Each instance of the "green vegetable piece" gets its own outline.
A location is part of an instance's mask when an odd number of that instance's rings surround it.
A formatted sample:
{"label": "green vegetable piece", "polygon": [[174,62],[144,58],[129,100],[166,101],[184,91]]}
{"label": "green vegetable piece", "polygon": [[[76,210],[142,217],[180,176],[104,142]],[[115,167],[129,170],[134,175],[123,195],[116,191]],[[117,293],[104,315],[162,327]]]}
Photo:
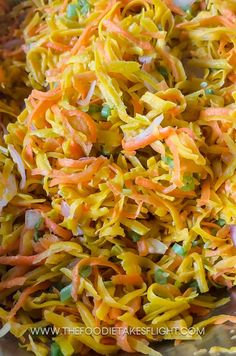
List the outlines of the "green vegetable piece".
{"label": "green vegetable piece", "polygon": [[166,79],[168,79],[169,76],[168,71],[165,67],[161,66],[158,68],[159,73]]}
{"label": "green vegetable piece", "polygon": [[59,281],[55,283],[54,283],[53,287],[55,288],[59,291],[64,288],[64,284],[60,281]]}
{"label": "green vegetable piece", "polygon": [[182,284],[180,281],[176,280],[174,283],[174,285],[178,288],[180,288]]}
{"label": "green vegetable piece", "polygon": [[185,256],[186,255],[186,251],[183,246],[182,246],[177,243],[175,243],[172,248],[175,253],[181,256]]}
{"label": "green vegetable piece", "polygon": [[101,112],[101,116],[105,119],[107,119],[111,114],[111,107],[110,109],[109,105],[104,105],[102,108]]}
{"label": "green vegetable piece", "polygon": [[134,242],[135,242],[139,241],[142,236],[137,233],[133,231],[129,231],[129,238],[130,236],[133,241]]}
{"label": "green vegetable piece", "polygon": [[13,295],[13,299],[16,303],[18,301],[21,295],[21,292],[19,290]]}
{"label": "green vegetable piece", "polygon": [[124,195],[128,195],[128,196],[132,194],[132,190],[130,189],[122,189],[122,194]]}
{"label": "green vegetable piece", "polygon": [[183,180],[184,186],[182,187],[181,188],[182,191],[193,191],[195,187],[194,180],[193,176],[191,175],[184,175]]}
{"label": "green vegetable piece", "polygon": [[59,346],[56,342],[53,342],[51,345],[50,356],[64,356]]}
{"label": "green vegetable piece", "polygon": [[73,19],[77,17],[77,13],[78,7],[76,4],[69,4],[67,7],[67,17],[71,19]]}
{"label": "green vegetable piece", "polygon": [[42,217],[40,220],[39,218],[39,221],[35,224],[34,229],[34,231],[33,238],[36,243],[38,241],[40,237],[40,233],[39,230],[41,225],[43,221]]}
{"label": "green vegetable piece", "polygon": [[90,276],[92,272],[92,267],[88,265],[84,265],[86,266],[82,266],[80,269],[79,273],[81,277],[86,278]]}
{"label": "green vegetable piece", "polygon": [[211,234],[214,236],[216,236],[218,230],[215,228],[214,227],[211,231]]}
{"label": "green vegetable piece", "polygon": [[199,289],[198,282],[195,280],[194,280],[189,284],[189,288],[195,289],[197,292]]}
{"label": "green vegetable piece", "polygon": [[95,104],[91,104],[89,107],[88,113],[89,112],[91,114],[95,113],[100,112],[101,108],[101,106]]}
{"label": "green vegetable piece", "polygon": [[154,278],[156,283],[162,284],[166,284],[169,276],[169,273],[168,273],[164,271],[160,268],[158,268],[155,272]]}
{"label": "green vegetable piece", "polygon": [[174,166],[174,161],[171,157],[167,156],[164,156],[162,160],[163,160],[163,162],[167,164],[170,168],[173,168]]}
{"label": "green vegetable piece", "polygon": [[78,6],[81,14],[85,16],[86,15],[87,15],[90,10],[90,5],[88,1],[86,0],[78,0]]}
{"label": "green vegetable piece", "polygon": [[114,286],[115,285],[111,282],[113,281],[104,281],[104,284],[106,288],[110,288]]}
{"label": "green vegetable piece", "polygon": [[191,6],[190,6],[186,4],[186,5],[181,6],[182,10],[185,12],[191,12]]}
{"label": "green vegetable piece", "polygon": [[221,227],[225,226],[226,225],[226,221],[225,220],[220,218],[220,219],[217,220],[216,223],[218,225]]}
{"label": "green vegetable piece", "polygon": [[111,249],[111,254],[112,256],[116,256],[122,253],[123,252],[123,248],[122,250],[121,246],[117,245],[114,245]]}
{"label": "green vegetable piece", "polygon": [[43,221],[43,218],[40,218],[38,222],[36,223],[34,227],[35,229],[39,229]]}
{"label": "green vegetable piece", "polygon": [[61,288],[60,294],[60,298],[61,302],[64,302],[71,298],[72,284],[70,284],[66,286],[62,289]]}
{"label": "green vegetable piece", "polygon": [[210,89],[206,89],[205,92],[207,95],[211,95],[214,94],[214,90],[209,88]]}
{"label": "green vegetable piece", "polygon": [[37,242],[39,239],[40,238],[40,234],[38,230],[35,230],[33,236],[34,241]]}
{"label": "green vegetable piece", "polygon": [[102,155],[106,157],[110,157],[111,153],[110,152],[109,153],[107,149],[106,151],[106,149],[103,145],[101,148],[101,151],[100,151]]}

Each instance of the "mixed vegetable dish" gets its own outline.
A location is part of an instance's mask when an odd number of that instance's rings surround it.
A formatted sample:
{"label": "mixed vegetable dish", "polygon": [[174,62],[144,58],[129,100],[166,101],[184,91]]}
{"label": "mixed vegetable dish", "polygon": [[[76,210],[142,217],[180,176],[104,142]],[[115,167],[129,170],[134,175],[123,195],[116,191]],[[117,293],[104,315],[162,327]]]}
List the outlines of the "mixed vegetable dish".
{"label": "mixed vegetable dish", "polygon": [[[10,1],[0,0],[0,16],[4,24],[0,40],[0,303],[1,338],[11,332],[18,340],[20,346],[38,356],[86,354],[91,350],[104,355],[126,351],[158,356],[158,342],[170,338],[177,345],[185,340],[201,338],[198,334],[181,333],[181,328],[202,328],[210,325],[236,321],[236,316],[225,315],[209,316],[212,310],[227,303],[230,299],[216,297],[219,289],[230,290],[236,283],[236,2],[232,0],[198,0],[187,6],[177,6],[173,0],[42,0]],[[92,333],[52,333],[52,328],[90,328]],[[103,328],[118,328],[122,332],[104,335],[94,331]],[[151,328],[175,328],[174,332],[161,335],[153,333]],[[141,328],[148,331],[141,335],[131,335],[128,328]],[[32,335],[31,328],[50,331]]]}

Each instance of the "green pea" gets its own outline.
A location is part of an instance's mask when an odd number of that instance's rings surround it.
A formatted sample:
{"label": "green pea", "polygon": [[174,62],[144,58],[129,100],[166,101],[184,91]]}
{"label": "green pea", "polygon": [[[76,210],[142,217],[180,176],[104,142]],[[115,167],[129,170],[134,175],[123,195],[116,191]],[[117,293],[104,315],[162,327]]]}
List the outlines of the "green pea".
{"label": "green pea", "polygon": [[101,116],[106,119],[111,115],[111,107],[110,109],[109,105],[104,105],[102,108],[101,112]]}

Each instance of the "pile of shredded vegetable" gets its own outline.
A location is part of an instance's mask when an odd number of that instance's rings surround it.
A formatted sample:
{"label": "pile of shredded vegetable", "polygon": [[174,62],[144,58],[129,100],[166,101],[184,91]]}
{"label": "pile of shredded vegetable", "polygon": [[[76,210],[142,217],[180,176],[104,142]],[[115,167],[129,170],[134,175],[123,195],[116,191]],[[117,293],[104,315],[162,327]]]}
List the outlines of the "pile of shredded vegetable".
{"label": "pile of shredded vegetable", "polygon": [[[12,23],[0,40],[0,210],[0,317],[1,323],[0,336],[10,333],[17,337],[21,346],[39,356],[85,354],[91,349],[104,356],[121,350],[159,356],[157,340],[173,339],[176,345],[185,339],[200,338],[198,334],[181,334],[181,328],[198,328],[230,321],[236,323],[236,317],[225,315],[207,317],[211,310],[228,302],[229,298],[217,299],[215,292],[218,288],[232,288],[236,283],[236,15],[236,2],[232,0],[195,1],[190,7],[179,7],[171,0],[35,0],[19,2],[11,12]],[[124,332],[105,335],[94,333],[52,334],[52,328],[121,328]],[[154,335],[149,328],[176,328],[171,335]],[[145,335],[132,335],[126,331],[133,327],[148,330]],[[48,334],[31,335],[31,327],[49,330]],[[5,0],[0,0],[0,15],[9,13]]]}

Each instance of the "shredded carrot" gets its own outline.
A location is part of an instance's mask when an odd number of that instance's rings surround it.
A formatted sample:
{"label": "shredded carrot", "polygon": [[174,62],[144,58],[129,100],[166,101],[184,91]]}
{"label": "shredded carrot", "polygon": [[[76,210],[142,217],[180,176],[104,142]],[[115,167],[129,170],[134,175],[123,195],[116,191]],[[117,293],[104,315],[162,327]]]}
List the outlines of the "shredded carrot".
{"label": "shredded carrot", "polygon": [[137,297],[135,298],[129,303],[129,307],[131,307],[132,311],[133,316],[136,312],[140,311],[139,310],[141,305],[142,299],[141,301],[141,297]]}
{"label": "shredded carrot", "polygon": [[66,174],[60,174],[56,171],[53,171],[52,175],[50,176],[53,178],[50,183],[51,188],[52,187],[59,184],[63,183],[64,184],[80,184],[87,183],[93,176],[104,161],[104,157],[100,157],[95,160],[97,161],[92,162],[90,166],[80,173],[74,173],[70,175]]}
{"label": "shredded carrot", "polygon": [[116,274],[118,275],[112,276],[112,280],[113,284],[133,285],[142,285],[143,281],[142,277],[141,276],[137,274],[129,275],[122,275]]}
{"label": "shredded carrot", "polygon": [[66,167],[80,169],[84,168],[88,165],[94,162],[97,159],[94,157],[88,157],[84,158],[83,158],[76,160],[66,158],[62,158],[57,160],[58,164],[62,167]]}
{"label": "shredded carrot", "polygon": [[111,191],[112,191],[115,196],[119,196],[121,194],[122,190],[120,186],[116,184],[111,184],[113,183],[108,182],[107,185]]}
{"label": "shredded carrot", "polygon": [[133,105],[134,109],[134,114],[142,114],[143,112],[143,105],[140,101],[136,96],[137,95],[132,95],[132,97],[131,101]]}
{"label": "shredded carrot", "polygon": [[65,45],[61,43],[53,42],[48,42],[47,44],[46,42],[46,47],[49,48],[53,49],[57,51],[62,52],[69,51],[71,49],[70,46]]}
{"label": "shredded carrot", "polygon": [[92,143],[96,142],[97,133],[96,132],[96,127],[95,123],[91,117],[86,113],[82,111],[78,110],[74,110],[70,111],[67,111],[67,115],[71,116],[75,116],[79,119],[77,120],[83,120],[86,124],[88,127],[90,134],[90,139]]}
{"label": "shredded carrot", "polygon": [[72,56],[73,55],[77,53],[84,47],[88,44],[91,37],[94,33],[96,31],[96,27],[94,26],[88,25],[83,31],[79,38],[73,47],[71,51]]}
{"label": "shredded carrot", "polygon": [[206,109],[201,112],[201,116],[222,116],[229,115],[232,111],[232,109],[226,108],[208,108]]}
{"label": "shredded carrot", "polygon": [[121,310],[115,308],[111,308],[109,312],[109,315],[110,319],[115,320],[117,320],[120,315],[121,317]]}
{"label": "shredded carrot", "polygon": [[125,332],[125,328],[127,328],[127,325],[123,322],[119,321],[116,323],[116,327],[120,329],[118,330],[124,330],[124,332],[120,332],[117,338],[117,343],[122,350],[131,353],[135,352],[129,344],[128,339],[128,334],[129,333]]}
{"label": "shredded carrot", "polygon": [[11,252],[18,249],[19,245],[19,240],[16,241],[12,244],[10,244],[6,247],[4,247],[0,246],[0,255],[7,254],[5,253]]}
{"label": "shredded carrot", "polygon": [[166,143],[168,146],[170,150],[173,155],[174,161],[174,166],[173,173],[174,171],[173,177],[173,181],[176,186],[181,187],[182,185],[182,183],[180,177],[181,173],[180,166],[180,160],[178,152],[178,149],[173,142],[170,137],[166,139]]}
{"label": "shredded carrot", "polygon": [[35,89],[33,91],[32,89],[31,96],[29,96],[39,100],[57,100],[61,98],[62,93],[61,89],[57,88],[56,89],[45,92],[41,92],[41,91]]}
{"label": "shredded carrot", "polygon": [[38,291],[40,291],[48,288],[50,284],[49,282],[43,282],[43,283],[28,287],[22,292],[19,299],[8,315],[8,319],[12,319],[20,308],[23,306],[29,296],[30,295]]}
{"label": "shredded carrot", "polygon": [[233,23],[235,23],[236,21],[236,16],[233,11],[228,8],[222,8],[221,11],[222,15]]}
{"label": "shredded carrot", "polygon": [[219,231],[217,233],[217,237],[224,238],[228,237],[230,230],[230,226],[228,225],[223,226],[220,230],[219,228]]}
{"label": "shredded carrot", "polygon": [[109,20],[105,20],[104,19],[103,24],[107,29],[108,31],[118,33],[123,37],[136,44],[141,48],[147,50],[151,51],[153,48],[151,44],[147,42],[138,40],[133,35],[119,27],[118,25],[113,22]]}
{"label": "shredded carrot", "polygon": [[201,26],[216,25],[222,24],[223,25],[226,27],[234,27],[235,25],[231,20],[222,16],[214,16],[207,19],[201,19],[200,22]]}
{"label": "shredded carrot", "polygon": [[141,256],[147,256],[149,252],[148,251],[148,247],[145,239],[140,239],[137,243],[137,245],[140,257]]}
{"label": "shredded carrot", "polygon": [[176,67],[176,62],[173,57],[169,52],[164,50],[165,49],[160,48],[159,50],[161,55],[166,63],[170,66],[172,72],[174,77],[177,82],[179,81],[179,73]]}
{"label": "shredded carrot", "polygon": [[41,118],[45,113],[52,105],[52,102],[50,101],[40,100],[35,107],[28,117],[28,126],[35,120],[37,120]]}
{"label": "shredded carrot", "polygon": [[140,148],[143,148],[149,145],[158,140],[160,140],[164,139],[173,133],[174,130],[172,128],[166,127],[168,128],[162,128],[159,130],[156,128],[153,132],[153,133],[147,136],[142,137],[144,138],[139,138],[137,139],[135,138],[127,142],[124,139],[122,142],[123,149],[124,149],[128,151],[134,151]]}
{"label": "shredded carrot", "polygon": [[175,131],[178,133],[179,132],[184,132],[188,134],[193,140],[197,138],[196,137],[193,131],[194,130],[192,130],[188,128],[179,128]]}
{"label": "shredded carrot", "polygon": [[115,272],[120,273],[122,273],[122,268],[121,268],[115,264],[106,260],[102,257],[89,257],[83,259],[79,262],[76,265],[73,269],[72,276],[72,292],[71,294],[74,300],[77,300],[77,286],[78,288],[80,278],[79,277],[79,271],[81,267],[85,265],[96,266],[106,266],[112,268]]}
{"label": "shredded carrot", "polygon": [[90,71],[85,71],[87,72],[84,72],[76,74],[75,79],[77,81],[79,81],[85,83],[91,82],[97,79],[96,74],[94,72]]}
{"label": "shredded carrot", "polygon": [[204,221],[203,222],[202,220],[201,225],[204,226],[212,228],[220,229],[220,226],[215,223]]}
{"label": "shredded carrot", "polygon": [[60,8],[60,12],[58,13],[63,14],[64,13],[67,7],[69,0],[64,0]]}
{"label": "shredded carrot", "polygon": [[203,317],[208,315],[210,311],[209,309],[199,306],[195,305],[191,305],[190,309],[192,313],[200,316],[204,316]]}
{"label": "shredded carrot", "polygon": [[167,6],[170,10],[176,14],[181,15],[181,16],[185,14],[183,10],[179,7],[174,4],[173,1],[174,0],[164,0]]}
{"label": "shredded carrot", "polygon": [[216,321],[215,319],[214,324],[219,325],[220,325],[228,321],[232,323],[236,323],[236,317],[234,316],[227,315],[224,315],[216,317]]}
{"label": "shredded carrot", "polygon": [[102,337],[101,342],[102,344],[107,345],[115,345],[116,343],[116,342],[113,338],[109,337],[111,338],[107,337]]}
{"label": "shredded carrot", "polygon": [[146,188],[152,189],[157,191],[162,192],[164,188],[161,184],[157,183],[155,183],[145,178],[141,177],[136,177],[135,182],[135,184],[139,185]]}
{"label": "shredded carrot", "polygon": [[81,94],[81,98],[84,99],[86,97],[88,89],[88,83],[87,83],[84,81],[76,78],[73,82],[73,86],[76,91]]}
{"label": "shredded carrot", "polygon": [[205,205],[209,202],[210,196],[210,182],[211,181],[207,180],[203,182],[202,187],[201,193],[201,197],[198,203],[201,207],[201,205]]}
{"label": "shredded carrot", "polygon": [[0,256],[0,264],[7,265],[15,266],[19,265],[26,266],[30,266],[33,264],[35,257],[36,256],[22,256],[19,255],[15,256]]}
{"label": "shredded carrot", "polygon": [[70,231],[63,228],[50,219],[46,216],[44,218],[46,226],[50,229],[49,230],[60,237],[61,237],[65,240],[69,240],[70,239],[72,235]]}
{"label": "shredded carrot", "polygon": [[83,157],[84,152],[83,151],[83,150],[79,144],[74,141],[74,139],[72,139],[71,141],[70,139],[70,144],[69,149],[70,157],[73,159],[78,159],[82,157]]}
{"label": "shredded carrot", "polygon": [[0,83],[3,83],[5,80],[5,76],[3,68],[0,66]]}
{"label": "shredded carrot", "polygon": [[9,280],[7,280],[0,282],[0,291],[14,287],[18,286],[22,286],[25,282],[27,278],[25,277],[17,277]]}

